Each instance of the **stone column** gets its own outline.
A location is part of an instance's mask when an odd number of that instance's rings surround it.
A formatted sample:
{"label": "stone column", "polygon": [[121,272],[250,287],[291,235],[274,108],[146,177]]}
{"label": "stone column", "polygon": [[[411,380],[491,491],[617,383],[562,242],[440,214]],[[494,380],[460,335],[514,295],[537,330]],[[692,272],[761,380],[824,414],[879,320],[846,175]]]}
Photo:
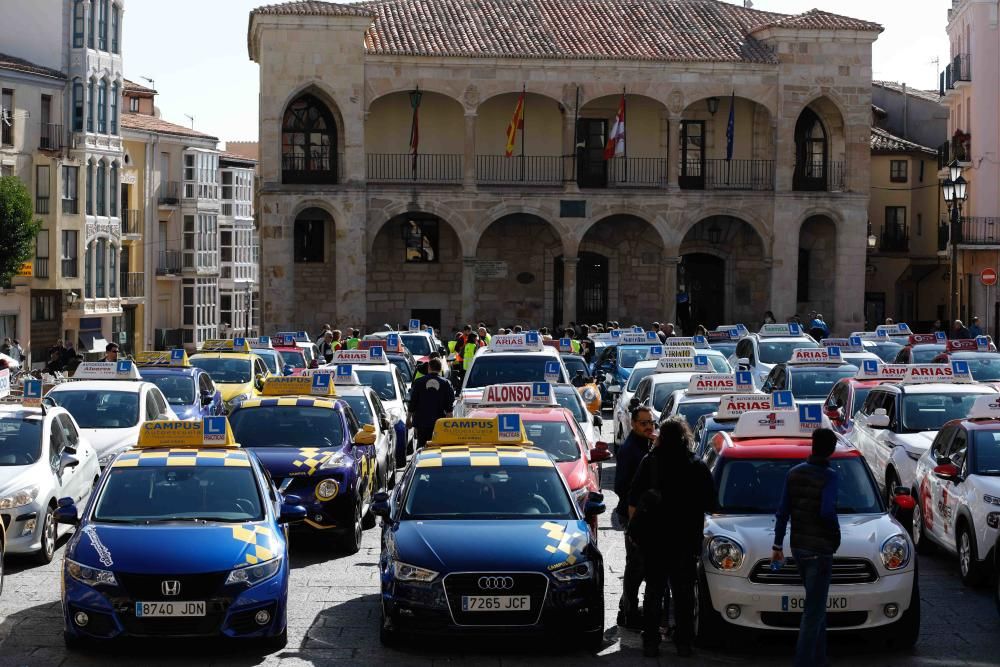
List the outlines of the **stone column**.
{"label": "stone column", "polygon": [[461,316],[462,320],[460,324],[470,323],[474,325],[475,315],[475,302],[476,270],[477,258],[474,256],[464,256],[463,261]]}
{"label": "stone column", "polygon": [[864,232],[867,216],[867,208],[860,203],[843,208],[844,222],[837,230],[836,243],[836,272],[833,288],[837,298],[834,305],[833,322],[827,321],[836,332],[846,335],[853,331],[864,329],[865,320],[864,303],[866,268],[866,236]]}
{"label": "stone column", "polygon": [[667,189],[672,190],[676,190],[679,188],[678,183],[680,155],[680,137],[679,130],[681,118],[679,114],[666,116],[662,121],[665,126],[661,132],[665,133],[667,164]]}
{"label": "stone column", "polygon": [[563,261],[563,303],[562,322],[559,324],[565,324],[576,321],[577,317],[576,309],[577,305],[577,269],[580,258],[576,256],[572,257],[564,256]]}
{"label": "stone column", "polygon": [[[293,295],[295,286],[293,248],[294,236],[293,231],[294,223],[292,218],[282,213],[270,212],[278,209],[278,202],[270,196],[262,203],[260,214],[260,250],[262,256],[268,258],[260,277],[261,318],[263,330],[270,331],[297,328]],[[324,294],[316,298],[325,298]]]}
{"label": "stone column", "polygon": [[[662,310],[660,317],[661,322],[668,322],[676,324],[677,269],[681,259],[679,256],[664,256],[661,261],[664,273],[663,278]],[[687,331],[684,335],[689,335]]]}
{"label": "stone column", "polygon": [[367,215],[366,204],[363,194],[358,194],[345,202],[345,210],[351,211],[349,217],[342,222],[338,219],[335,227],[336,241],[335,275],[338,295],[336,312],[338,321],[346,326],[365,328],[367,323],[367,265],[368,249],[365,219]]}
{"label": "stone column", "polygon": [[476,130],[477,114],[474,112],[466,112],[465,117],[465,133],[463,175],[463,184],[465,188],[470,189],[474,188],[476,183]]}
{"label": "stone column", "polygon": [[796,218],[797,210],[784,214],[780,207],[776,207],[774,218],[774,238],[771,255],[772,260],[770,305],[764,308],[772,311],[777,322],[782,323],[790,316],[796,314],[797,306],[797,285],[800,224]]}

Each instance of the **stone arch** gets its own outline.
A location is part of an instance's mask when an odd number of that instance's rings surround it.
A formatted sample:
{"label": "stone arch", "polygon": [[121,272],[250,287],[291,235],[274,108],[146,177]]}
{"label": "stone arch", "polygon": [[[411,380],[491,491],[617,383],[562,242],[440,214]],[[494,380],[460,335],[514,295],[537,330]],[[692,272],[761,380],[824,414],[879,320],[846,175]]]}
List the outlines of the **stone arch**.
{"label": "stone arch", "polygon": [[799,110],[791,137],[794,153],[793,190],[822,190],[839,189],[843,186],[848,172],[847,157],[847,116],[842,105],[831,94],[824,93],[813,98]]}
{"label": "stone arch", "polygon": [[428,200],[415,203],[396,201],[379,210],[369,208],[368,219],[366,229],[368,235],[369,251],[373,246],[375,237],[381,230],[388,220],[409,212],[419,212],[433,214],[446,222],[458,238],[462,256],[470,256],[474,251],[478,238],[472,239],[466,218],[457,211],[438,201]]}
{"label": "stone arch", "polygon": [[[364,126],[366,152],[370,155],[393,156],[389,177],[405,180],[410,171],[412,157],[408,154],[413,113],[409,96],[410,90],[400,90],[381,95],[372,101],[366,114]],[[433,156],[463,156],[465,148],[464,119],[465,111],[461,102],[449,94],[421,89],[419,120],[420,127],[418,154],[428,160]],[[369,174],[369,179],[382,177],[382,174]]]}
{"label": "stone arch", "polygon": [[725,206],[709,206],[697,210],[693,216],[682,221],[680,225],[673,230],[669,246],[678,248],[686,242],[686,238],[692,229],[708,218],[720,216],[738,219],[752,227],[759,237],[765,250],[765,254],[769,259],[772,253],[774,237],[771,224],[764,220],[760,215],[750,210],[740,210]]}
{"label": "stone arch", "polygon": [[393,86],[379,91],[369,90],[371,96],[366,95],[364,111],[366,115],[370,113],[372,105],[383,98],[401,93],[409,94],[411,91],[419,89],[420,93],[431,93],[449,98],[464,107],[464,105],[454,90],[449,90],[445,87],[439,86],[432,82],[428,85],[423,82],[409,86]]}
{"label": "stone arch", "polygon": [[797,311],[804,321],[809,311],[814,310],[822,314],[828,323],[837,321],[836,287],[838,276],[837,248],[839,229],[834,217],[822,213],[804,216],[798,228],[798,266],[796,303]]}
{"label": "stone arch", "polygon": [[[280,108],[280,116],[274,120],[278,125],[277,137],[279,142],[277,153],[281,158],[282,182],[334,183],[339,182],[342,178],[346,128],[340,105],[337,101],[336,96],[325,84],[319,81],[312,81],[300,86],[287,96]],[[286,180],[285,172],[305,171],[294,168],[301,159],[296,156],[297,151],[286,145],[285,129],[287,115],[291,106],[301,100],[311,99],[318,103],[327,114],[326,120],[333,126],[327,130],[333,133],[333,141],[329,147],[327,165],[321,164],[322,158],[314,164],[318,167],[328,166],[328,168],[311,170],[319,173],[311,177],[301,176],[290,176],[293,180]],[[301,180],[308,177],[312,180]]]}
{"label": "stone arch", "polygon": [[[655,97],[641,93],[625,91],[627,127],[626,142],[631,174],[613,174],[620,182],[647,181],[656,184],[666,178],[665,165],[659,164],[667,155],[667,136],[663,129],[663,124],[667,111],[665,104]],[[579,110],[579,119],[585,123],[591,119],[606,122],[605,143],[611,130],[620,105],[622,94],[621,89],[617,91],[608,91],[592,97],[581,103]],[[576,141],[586,143],[584,154],[591,148],[596,150],[598,146],[591,146],[591,140],[597,141],[593,132],[578,130]],[[640,160],[659,160],[653,163]]]}
{"label": "stone arch", "polygon": [[[523,130],[517,133],[512,157],[505,156],[507,138],[504,131],[510,122],[522,91],[510,90],[497,92],[479,102],[475,109],[477,127],[485,130],[477,132],[474,140],[478,181],[486,183],[516,183],[521,177],[528,183],[561,185],[566,175],[563,157],[567,152],[564,143],[566,114],[571,112],[556,98],[543,92],[525,91]],[[520,160],[523,138],[525,159]]]}
{"label": "stone arch", "polygon": [[641,206],[628,203],[621,203],[602,207],[587,218],[583,224],[573,227],[572,239],[577,247],[588,233],[599,223],[608,218],[617,217],[632,217],[637,218],[647,223],[657,231],[660,242],[665,249],[671,246],[671,238],[667,222],[662,217],[652,213]]}
{"label": "stone arch", "polygon": [[521,211],[494,218],[484,227],[475,244],[475,257],[482,269],[475,281],[475,319],[493,323],[508,317],[511,322],[536,326],[552,320],[554,281],[554,259],[563,253],[563,236],[557,226],[544,217]]}
{"label": "stone arch", "polygon": [[[697,189],[773,190],[773,174],[776,145],[774,126],[776,116],[771,105],[752,98],[740,96],[732,97],[731,90],[720,90],[705,90],[687,104],[682,114],[682,120],[672,126],[670,140],[677,142],[680,167],[681,186]],[[735,101],[734,120],[733,161],[727,161],[729,107]],[[709,107],[709,101],[714,99],[716,106],[714,114]]]}
{"label": "stone arch", "polygon": [[710,329],[721,324],[737,322],[756,323],[769,306],[770,296],[770,260],[771,244],[769,235],[762,235],[758,227],[742,215],[713,212],[700,212],[685,229],[677,251],[681,260],[678,266],[677,285],[689,294],[690,314],[678,313],[678,320],[687,334],[701,323]]}
{"label": "stone arch", "polygon": [[[425,321],[435,321],[435,326],[449,326],[458,322],[462,313],[463,247],[458,231],[446,219],[423,208],[414,208],[390,217],[381,217],[378,223],[370,226],[372,244],[366,269],[367,289],[366,319],[371,327],[387,323],[402,326],[412,317],[416,316]],[[424,311],[423,317],[413,311]],[[432,316],[425,311],[436,311]]]}

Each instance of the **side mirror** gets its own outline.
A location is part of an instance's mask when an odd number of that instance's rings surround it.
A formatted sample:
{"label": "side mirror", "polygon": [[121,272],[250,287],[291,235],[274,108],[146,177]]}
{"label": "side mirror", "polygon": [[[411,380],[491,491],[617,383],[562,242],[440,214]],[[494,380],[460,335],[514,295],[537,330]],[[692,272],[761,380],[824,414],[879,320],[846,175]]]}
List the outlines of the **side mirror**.
{"label": "side mirror", "polygon": [[362,427],[363,432],[374,434],[376,432],[374,424],[366,424],[362,425]]}
{"label": "side mirror", "polygon": [[889,427],[889,418],[884,408],[878,408],[873,414],[868,417],[867,422],[870,427],[874,429],[885,429]]}
{"label": "side mirror", "polygon": [[253,382],[255,387],[258,391],[263,391],[263,376],[258,374],[254,378]]}
{"label": "side mirror", "polygon": [[77,525],[79,521],[78,511],[71,496],[58,499],[58,505],[53,515],[57,523],[69,525]]}
{"label": "side mirror", "polygon": [[593,419],[595,427],[600,428],[603,426],[603,418],[598,414],[594,414]]}
{"label": "side mirror", "polygon": [[835,406],[824,406],[824,414],[832,421],[841,421],[843,417],[842,418],[842,413],[840,408]]}
{"label": "side mirror", "polygon": [[370,446],[375,444],[376,438],[374,431],[368,431],[363,429],[358,431],[354,437],[353,442],[355,445],[366,446]]}
{"label": "side mirror", "polygon": [[318,359],[315,358],[310,361],[309,366],[310,369],[314,369],[319,368],[319,363]]}
{"label": "side mirror", "polygon": [[214,398],[214,393],[209,391],[205,391],[201,393],[200,399],[203,406],[208,406],[213,402]]}
{"label": "side mirror", "polygon": [[80,460],[74,455],[65,451],[60,458],[59,468],[60,472],[68,468],[75,467],[80,464]]}
{"label": "side mirror", "polygon": [[631,411],[637,408],[640,404],[639,400],[637,398],[633,397],[634,398],[631,398],[628,405],[629,411]]}
{"label": "side mirror", "polygon": [[606,511],[606,507],[604,503],[604,495],[598,492],[589,492],[584,508],[584,514],[587,518],[599,515]]}
{"label": "side mirror", "polygon": [[940,479],[948,481],[956,482],[960,481],[960,470],[954,463],[947,463],[936,466],[933,470],[933,474]]}
{"label": "side mirror", "polygon": [[750,368],[750,364],[749,359],[745,357],[737,358],[737,365],[739,370],[747,370]]}
{"label": "side mirror", "polygon": [[612,458],[608,443],[599,440],[594,448],[589,451],[591,463],[596,463],[608,460]]}
{"label": "side mirror", "polygon": [[293,495],[285,495],[280,508],[279,523],[292,523],[302,521],[307,517],[307,510],[302,504],[302,500],[299,496]]}
{"label": "side mirror", "polygon": [[897,509],[908,511],[912,511],[916,504],[916,500],[911,494],[910,489],[902,486],[898,486],[893,489],[893,494],[892,503]]}
{"label": "side mirror", "polygon": [[373,514],[388,519],[390,512],[390,506],[389,501],[390,495],[386,492],[379,492],[374,494],[371,505],[371,510]]}
{"label": "side mirror", "polygon": [[292,375],[294,371],[294,367],[289,364],[285,364],[283,368],[283,375],[288,376]]}

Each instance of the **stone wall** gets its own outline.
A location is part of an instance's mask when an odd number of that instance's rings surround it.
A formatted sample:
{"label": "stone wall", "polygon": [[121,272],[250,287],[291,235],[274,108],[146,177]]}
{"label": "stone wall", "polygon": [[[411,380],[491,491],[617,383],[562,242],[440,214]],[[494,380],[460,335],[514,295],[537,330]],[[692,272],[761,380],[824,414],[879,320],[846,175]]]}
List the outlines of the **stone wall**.
{"label": "stone wall", "polygon": [[830,286],[830,277],[836,274],[836,229],[833,223],[826,219],[817,217],[807,220],[802,226],[799,239],[800,248],[809,252],[808,283],[808,300],[798,302],[798,313],[804,322],[809,311],[814,310],[823,315],[828,324],[836,319],[836,296]]}

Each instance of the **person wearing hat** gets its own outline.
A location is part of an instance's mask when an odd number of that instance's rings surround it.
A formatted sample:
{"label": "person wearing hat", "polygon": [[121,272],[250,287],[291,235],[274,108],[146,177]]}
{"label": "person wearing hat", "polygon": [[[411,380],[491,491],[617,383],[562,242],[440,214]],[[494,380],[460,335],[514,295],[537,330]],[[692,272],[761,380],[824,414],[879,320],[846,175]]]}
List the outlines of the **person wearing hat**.
{"label": "person wearing hat", "polygon": [[119,347],[117,343],[111,342],[106,345],[105,356],[103,360],[105,362],[117,362],[119,359]]}
{"label": "person wearing hat", "polygon": [[968,328],[969,337],[974,338],[983,335],[983,331],[979,324],[979,320],[978,316],[973,316],[971,322],[970,326]]}

